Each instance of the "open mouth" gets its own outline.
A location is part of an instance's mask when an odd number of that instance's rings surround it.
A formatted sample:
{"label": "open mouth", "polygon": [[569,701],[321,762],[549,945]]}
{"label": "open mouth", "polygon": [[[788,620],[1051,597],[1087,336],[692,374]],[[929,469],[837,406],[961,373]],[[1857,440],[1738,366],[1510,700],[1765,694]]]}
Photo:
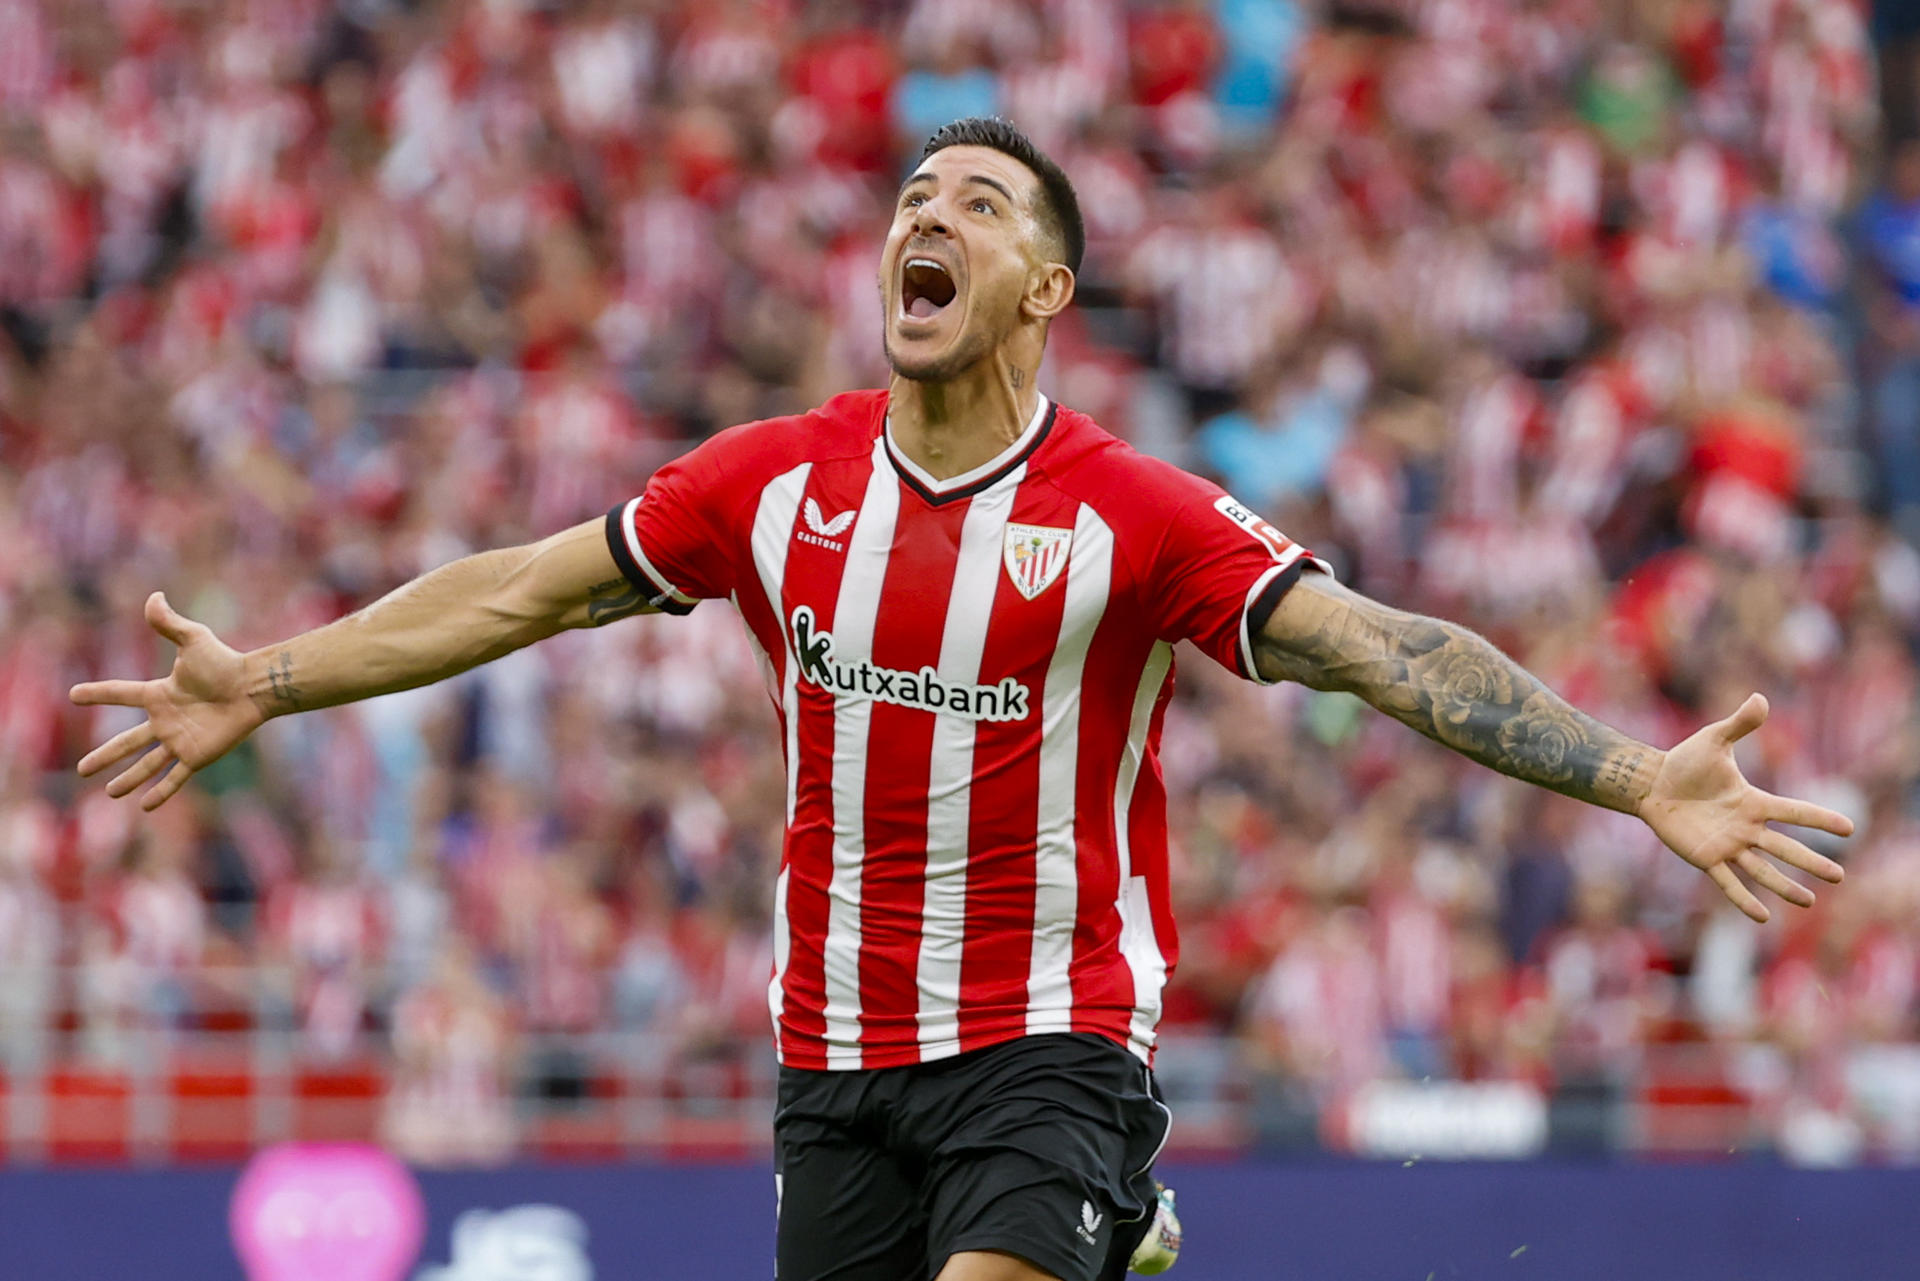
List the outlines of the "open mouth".
{"label": "open mouth", "polygon": [[926,257],[909,258],[903,269],[901,299],[903,314],[916,319],[928,319],[937,315],[955,299],[957,288],[953,278],[944,266]]}

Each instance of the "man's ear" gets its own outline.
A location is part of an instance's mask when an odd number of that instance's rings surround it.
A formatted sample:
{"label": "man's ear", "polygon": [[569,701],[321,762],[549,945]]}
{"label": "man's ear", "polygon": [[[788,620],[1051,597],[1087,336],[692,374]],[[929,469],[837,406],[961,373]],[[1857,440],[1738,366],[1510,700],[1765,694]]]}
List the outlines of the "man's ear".
{"label": "man's ear", "polygon": [[1071,269],[1060,263],[1045,263],[1030,272],[1021,305],[1022,317],[1031,320],[1050,320],[1068,306],[1074,294],[1075,278]]}

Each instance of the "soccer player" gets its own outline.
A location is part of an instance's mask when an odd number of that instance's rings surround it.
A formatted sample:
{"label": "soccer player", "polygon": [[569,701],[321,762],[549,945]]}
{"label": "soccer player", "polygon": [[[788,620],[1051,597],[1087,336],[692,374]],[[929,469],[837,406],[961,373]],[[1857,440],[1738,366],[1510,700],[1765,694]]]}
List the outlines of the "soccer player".
{"label": "soccer player", "polygon": [[1846,816],[1754,788],[1735,767],[1733,745],[1766,719],[1762,697],[1663,752],[1575,710],[1484,639],[1453,623],[1404,613],[1343,588],[1316,558],[1216,487],[1132,450],[1034,385],[1050,323],[1071,302],[1084,239],[1075,193],[1061,170],[1005,121],[965,119],[938,130],[902,187],[879,265],[890,386],[840,395],[808,414],[732,427],[665,467],[603,520],[445,565],[340,621],[244,655],[152,595],[146,617],[179,651],[166,678],[81,684],[74,701],[140,708],[147,718],[84,757],[83,775],[132,761],[107,787],[152,809],[270,718],[435,682],[562,630],[732,598],[758,647],[785,743],[787,832],[775,892],[775,970],[769,995],[781,1068],[776,1133],[781,1281],[1092,1281],[1120,1277],[1155,1219],[1151,1166],[1171,1124],[1149,1072],[1163,985],[1175,957],[1158,737],[1180,639],[1247,679],[1349,691],[1443,745],[1506,774],[1638,817],[1756,921],[1768,918],[1757,889],[1804,907],[1814,896],[1771,860],[1837,883],[1842,869],[1769,823],[1851,832]]}

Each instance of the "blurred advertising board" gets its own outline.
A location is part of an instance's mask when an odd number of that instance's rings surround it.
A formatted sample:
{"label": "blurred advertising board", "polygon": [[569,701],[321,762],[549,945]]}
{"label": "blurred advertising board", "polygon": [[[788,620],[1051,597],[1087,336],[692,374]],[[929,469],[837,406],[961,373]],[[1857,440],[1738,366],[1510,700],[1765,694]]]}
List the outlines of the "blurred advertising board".
{"label": "blurred advertising board", "polygon": [[[1198,1281],[1386,1281],[1491,1277],[1516,1281],[1816,1281],[1823,1278],[1869,1281],[1920,1276],[1920,1171],[1879,1169],[1811,1172],[1771,1164],[1328,1161],[1238,1162],[1169,1165],[1162,1172],[1179,1191],[1189,1248],[1172,1276]],[[758,1165],[610,1165],[419,1173],[425,1243],[401,1274],[409,1281],[766,1281],[771,1276],[774,1202],[771,1171]],[[0,1277],[59,1281],[244,1281],[228,1227],[238,1169],[18,1169],[0,1170]],[[359,1281],[337,1270],[329,1281]]]}

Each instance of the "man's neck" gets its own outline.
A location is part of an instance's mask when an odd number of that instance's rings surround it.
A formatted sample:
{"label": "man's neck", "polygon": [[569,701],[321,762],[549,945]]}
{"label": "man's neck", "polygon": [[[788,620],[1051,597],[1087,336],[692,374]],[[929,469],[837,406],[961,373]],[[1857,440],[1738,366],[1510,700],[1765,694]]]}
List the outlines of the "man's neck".
{"label": "man's neck", "polygon": [[950,382],[918,382],[894,375],[889,388],[889,424],[894,443],[907,459],[937,480],[962,475],[991,461],[1018,440],[1031,420],[1039,399],[1033,372],[988,359]]}

